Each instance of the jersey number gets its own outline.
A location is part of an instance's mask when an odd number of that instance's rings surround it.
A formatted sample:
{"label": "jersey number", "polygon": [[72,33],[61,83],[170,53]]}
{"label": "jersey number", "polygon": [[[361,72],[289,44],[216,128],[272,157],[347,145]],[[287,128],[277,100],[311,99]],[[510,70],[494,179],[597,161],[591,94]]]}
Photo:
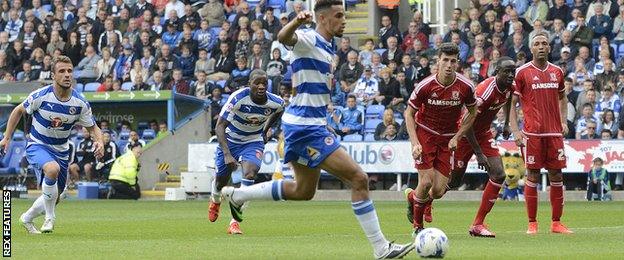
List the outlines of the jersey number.
{"label": "jersey number", "polygon": [[563,161],[567,160],[566,159],[565,152],[564,154],[564,149],[558,149],[558,160]]}

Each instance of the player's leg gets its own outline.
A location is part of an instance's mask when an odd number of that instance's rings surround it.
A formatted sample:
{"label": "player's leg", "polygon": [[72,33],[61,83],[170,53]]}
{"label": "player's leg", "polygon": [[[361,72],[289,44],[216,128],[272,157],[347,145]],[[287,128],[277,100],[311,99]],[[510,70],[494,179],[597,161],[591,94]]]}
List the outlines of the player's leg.
{"label": "player's leg", "polygon": [[545,158],[542,151],[547,147],[543,147],[541,138],[531,136],[525,141],[525,145],[521,150],[524,157],[525,163],[527,170],[527,178],[524,189],[525,203],[529,222],[526,234],[537,234],[538,230],[538,226],[536,218],[538,206],[538,198],[537,185],[540,181],[541,174],[540,171],[543,165]]}
{"label": "player's leg", "polygon": [[[225,163],[224,155],[220,147],[217,147],[216,154],[215,165],[216,169],[215,176],[212,181],[211,196],[209,206],[209,210],[208,217],[211,222],[215,222],[218,218],[220,209],[221,199],[221,191],[223,187],[227,185],[231,177],[232,171],[236,170],[228,167]],[[228,142],[228,146],[235,159],[237,146],[233,144]]]}
{"label": "player's leg", "polygon": [[563,140],[562,137],[550,137],[543,140],[546,153],[545,167],[548,171],[548,175],[550,183],[550,190],[549,194],[552,212],[551,232],[569,234],[573,232],[563,225],[560,220],[563,213],[564,201],[564,190],[562,169],[566,167],[566,159]]}
{"label": "player's leg", "polygon": [[[356,217],[373,248],[375,257],[380,258],[399,258],[408,253],[413,249],[413,244],[401,245],[397,245],[389,242],[385,237],[381,230],[377,214],[372,201],[369,197],[368,182],[368,176],[359,166],[347,153],[344,149],[336,149],[319,165],[322,169],[335,176],[350,186],[352,195],[352,207]],[[295,171],[296,178],[300,175],[298,171]]]}
{"label": "player's leg", "polygon": [[500,156],[487,157],[490,167],[488,172],[489,180],[485,187],[477,214],[469,231],[470,234],[475,236],[494,237],[496,235],[483,225],[485,217],[489,213],[498,197],[501,188],[505,178],[502,160]]}
{"label": "player's leg", "polygon": [[[251,161],[245,158],[245,155],[243,155],[243,160],[241,164],[243,176],[241,183],[241,187],[244,187],[253,185],[255,181],[255,177],[260,168],[260,160],[255,160]],[[240,229],[240,225],[238,221],[233,217],[230,221],[227,231],[228,234],[242,234],[242,230]],[[241,208],[241,209],[245,209],[249,206],[249,202],[245,202]]]}

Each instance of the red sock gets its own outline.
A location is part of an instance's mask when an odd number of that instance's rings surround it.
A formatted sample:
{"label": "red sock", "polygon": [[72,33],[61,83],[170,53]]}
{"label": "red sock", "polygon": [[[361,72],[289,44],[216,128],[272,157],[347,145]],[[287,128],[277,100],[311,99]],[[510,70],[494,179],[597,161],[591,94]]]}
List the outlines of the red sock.
{"label": "red sock", "polygon": [[552,211],[552,221],[560,221],[560,217],[562,216],[564,203],[563,188],[563,182],[551,182],[550,185],[550,200]]}
{"label": "red sock", "polygon": [[415,198],[415,202],[413,210],[413,227],[416,228],[422,228],[423,226],[423,215],[425,208],[426,204],[430,202],[432,200],[427,199],[423,199]]}
{"label": "red sock", "polygon": [[538,202],[538,197],[536,184],[528,180],[525,182],[524,193],[526,206],[529,220],[529,222],[536,222],[536,218]]}
{"label": "red sock", "polygon": [[495,183],[490,179],[486,185],[482,197],[481,203],[474,221],[472,225],[482,225],[487,214],[489,213],[498,197],[499,192],[501,188],[501,184]]}

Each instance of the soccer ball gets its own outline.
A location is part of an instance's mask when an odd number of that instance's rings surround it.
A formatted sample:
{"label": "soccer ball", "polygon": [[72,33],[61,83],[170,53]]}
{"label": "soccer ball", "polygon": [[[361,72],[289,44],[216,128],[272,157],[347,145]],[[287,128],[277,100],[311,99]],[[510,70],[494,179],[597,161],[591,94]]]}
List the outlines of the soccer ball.
{"label": "soccer ball", "polygon": [[449,246],[448,239],[446,235],[442,230],[435,228],[427,228],[418,233],[415,239],[415,247],[418,254],[423,257],[443,258],[448,251]]}

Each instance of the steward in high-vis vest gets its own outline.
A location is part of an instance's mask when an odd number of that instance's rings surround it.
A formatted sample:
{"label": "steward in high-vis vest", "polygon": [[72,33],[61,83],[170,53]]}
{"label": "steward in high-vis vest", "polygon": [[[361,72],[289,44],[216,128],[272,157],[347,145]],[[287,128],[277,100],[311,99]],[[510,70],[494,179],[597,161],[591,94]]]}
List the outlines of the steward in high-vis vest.
{"label": "steward in high-vis vest", "polygon": [[116,159],[111,168],[109,179],[112,187],[112,191],[109,197],[111,199],[133,199],[137,200],[140,196],[140,188],[138,184],[138,171],[140,166],[137,158],[142,154],[142,147],[137,146],[132,148],[132,149]]}
{"label": "steward in high-vis vest", "polygon": [[400,4],[400,0],[377,0],[378,7],[380,8],[381,14],[380,12],[380,17],[387,16],[391,19],[391,23],[395,28],[398,28],[399,13],[398,8]]}

